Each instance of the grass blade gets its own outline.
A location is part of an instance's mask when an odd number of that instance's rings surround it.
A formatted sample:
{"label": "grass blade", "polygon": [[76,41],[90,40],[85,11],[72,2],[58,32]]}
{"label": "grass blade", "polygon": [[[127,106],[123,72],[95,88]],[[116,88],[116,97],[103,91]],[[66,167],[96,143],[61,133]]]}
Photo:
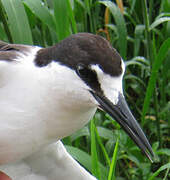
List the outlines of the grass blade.
{"label": "grass blade", "polygon": [[150,179],[147,180],[154,180],[155,177],[159,175],[160,172],[166,169],[170,169],[170,163],[168,163],[162,166],[155,172],[154,172],[152,176],[148,178]]}
{"label": "grass blade", "polygon": [[5,14],[3,6],[1,0],[0,1],[0,18],[3,24],[4,29],[1,30],[0,35],[1,33],[1,38],[3,41],[2,35],[3,37],[3,32],[2,31],[4,31],[4,34],[5,32],[8,39],[8,41],[12,43],[13,42],[12,38],[8,25],[7,18]]}
{"label": "grass blade", "polygon": [[[92,172],[91,156],[87,153],[77,148],[70,146],[65,145],[66,150],[67,148],[68,154],[69,152],[74,159],[75,159],[89,171]],[[107,179],[104,177],[107,177],[107,173],[108,173],[106,166],[105,168],[99,161],[99,166],[101,174],[101,179],[103,180]]]}
{"label": "grass blade", "polygon": [[115,180],[115,171],[117,159],[118,151],[119,141],[119,137],[116,142],[116,145],[115,146],[113,155],[110,168],[109,171],[108,180],[113,180],[111,179]]}
{"label": "grass blade", "polygon": [[151,74],[147,88],[146,94],[145,96],[143,108],[142,113],[142,125],[144,125],[145,116],[148,110],[150,103],[151,98],[153,93],[157,78],[158,74],[158,71],[162,64],[163,64],[163,60],[164,60],[167,54],[170,49],[170,38],[166,39],[168,40],[165,40],[163,44],[162,44],[156,57],[157,57],[153,65],[153,67],[151,73]]}
{"label": "grass blade", "polygon": [[95,175],[98,179],[102,179],[100,177],[100,172],[98,164],[98,158],[96,144],[95,128],[94,117],[91,121],[90,126],[91,124],[91,147],[92,163],[92,171],[93,175]]}
{"label": "grass blade", "polygon": [[150,25],[149,29],[150,31],[159,25],[165,22],[166,22],[170,21],[170,17],[162,17],[156,20]]}
{"label": "grass blade", "polygon": [[135,29],[135,33],[134,46],[134,56],[137,56],[139,54],[140,46],[141,43],[143,39],[143,37],[145,26],[143,25],[136,25]]}
{"label": "grass blade", "polygon": [[107,152],[103,144],[98,132],[96,126],[95,128],[96,138],[101,149],[106,160],[106,162],[110,167],[111,162],[110,164],[110,160]]}
{"label": "grass blade", "polygon": [[3,28],[0,23],[0,39],[3,40],[7,40],[7,37]]}
{"label": "grass blade", "polygon": [[77,26],[76,22],[72,8],[71,3],[71,1],[68,1],[68,13],[71,21],[73,33],[77,33],[78,31],[77,30]]}
{"label": "grass blade", "polygon": [[63,39],[71,34],[72,34],[71,30],[69,14],[70,10],[69,8],[70,4],[69,0],[64,0],[66,1],[60,0],[58,0],[53,2],[54,4],[54,11],[55,17],[57,28],[57,33],[58,39],[59,41]]}
{"label": "grass blade", "polygon": [[38,0],[34,1],[36,0],[25,0],[24,3],[32,12],[36,17],[37,17],[45,24],[51,29],[55,32],[56,32],[56,26],[54,18],[48,9],[42,2],[43,1]]}
{"label": "grass blade", "polygon": [[8,20],[9,25],[10,23],[9,29],[12,36],[13,42],[15,43],[32,44],[33,44],[32,36],[31,31],[28,20],[24,7],[21,0],[1,0],[5,10],[7,14]]}
{"label": "grass blade", "polygon": [[86,125],[85,127],[77,131],[69,137],[71,137],[71,140],[72,142],[79,138],[84,136],[88,136],[89,138],[90,134],[89,129]]}
{"label": "grass blade", "polygon": [[100,1],[100,3],[106,5],[104,6],[108,7],[113,16],[117,26],[117,30],[119,35],[118,39],[118,43],[119,51],[121,55],[124,58],[122,59],[126,59],[127,47],[127,31],[125,21],[122,14],[119,9],[113,2],[109,1]]}

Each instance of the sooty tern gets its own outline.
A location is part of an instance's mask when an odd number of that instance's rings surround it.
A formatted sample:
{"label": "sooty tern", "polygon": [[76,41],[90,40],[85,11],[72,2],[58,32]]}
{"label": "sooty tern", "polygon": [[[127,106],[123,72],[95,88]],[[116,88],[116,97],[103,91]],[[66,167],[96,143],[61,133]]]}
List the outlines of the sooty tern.
{"label": "sooty tern", "polygon": [[85,125],[92,118],[98,107],[106,112],[117,121],[148,158],[153,154],[151,146],[137,122],[131,113],[124,98],[122,88],[122,80],[125,69],[124,62],[116,50],[112,48],[109,42],[100,36],[87,33],[78,33],[69,37],[52,47],[44,48],[33,46],[10,44],[0,41],[0,127],[0,170],[7,173],[15,180],[34,180],[71,179],[78,180],[82,179],[91,180],[95,179],[68,154],[60,140],[64,137],[68,136]]}

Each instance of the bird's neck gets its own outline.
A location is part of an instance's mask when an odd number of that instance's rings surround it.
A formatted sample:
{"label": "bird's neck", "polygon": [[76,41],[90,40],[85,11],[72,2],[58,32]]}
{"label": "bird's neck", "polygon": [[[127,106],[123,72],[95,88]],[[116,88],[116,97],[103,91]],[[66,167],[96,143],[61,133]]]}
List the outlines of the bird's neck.
{"label": "bird's neck", "polygon": [[49,93],[49,97],[44,97],[44,107],[41,108],[42,112],[38,114],[43,114],[42,118],[46,122],[47,136],[50,139],[59,139],[69,135],[81,128],[91,119],[95,112],[97,106],[95,106],[93,98],[87,89],[88,88],[79,78],[74,71],[66,66],[61,65],[53,61],[49,66],[51,70],[49,90],[48,88]]}
{"label": "bird's neck", "polygon": [[0,164],[18,160],[23,158],[37,151],[43,147],[51,143],[71,134],[85,125],[92,117],[96,111],[96,107],[90,96],[88,91],[85,86],[71,69],[65,66],[58,65],[54,62],[45,67],[36,67],[33,62],[32,64],[29,59],[21,64],[17,64],[10,69],[11,74],[15,74],[15,76],[8,76],[8,84],[1,89],[1,103],[0,101],[1,109],[1,116],[4,120],[0,127],[0,141],[5,150],[0,152],[1,159],[0,160]]}

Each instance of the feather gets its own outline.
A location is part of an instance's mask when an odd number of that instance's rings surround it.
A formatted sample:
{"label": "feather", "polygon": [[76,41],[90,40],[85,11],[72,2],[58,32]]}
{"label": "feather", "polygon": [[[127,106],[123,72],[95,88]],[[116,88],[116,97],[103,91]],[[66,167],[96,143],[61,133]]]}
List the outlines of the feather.
{"label": "feather", "polygon": [[0,61],[7,61],[11,62],[16,60],[18,56],[27,55],[29,53],[30,53],[31,50],[35,48],[35,46],[24,45],[18,44],[11,44],[1,41],[0,42]]}

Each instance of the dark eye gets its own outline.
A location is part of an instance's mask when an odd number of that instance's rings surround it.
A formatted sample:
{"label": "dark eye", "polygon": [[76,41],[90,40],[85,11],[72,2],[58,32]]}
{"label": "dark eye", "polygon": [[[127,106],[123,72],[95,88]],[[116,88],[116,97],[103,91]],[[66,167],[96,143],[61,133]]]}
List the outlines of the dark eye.
{"label": "dark eye", "polygon": [[90,71],[87,67],[84,67],[86,66],[82,64],[78,64],[77,67],[76,71],[79,76],[83,79],[87,79],[89,74],[89,70]]}
{"label": "dark eye", "polygon": [[95,91],[101,92],[100,84],[99,84],[96,72],[89,67],[86,66],[82,64],[78,64],[76,70],[77,73],[80,78],[90,87],[94,90],[97,90]]}

